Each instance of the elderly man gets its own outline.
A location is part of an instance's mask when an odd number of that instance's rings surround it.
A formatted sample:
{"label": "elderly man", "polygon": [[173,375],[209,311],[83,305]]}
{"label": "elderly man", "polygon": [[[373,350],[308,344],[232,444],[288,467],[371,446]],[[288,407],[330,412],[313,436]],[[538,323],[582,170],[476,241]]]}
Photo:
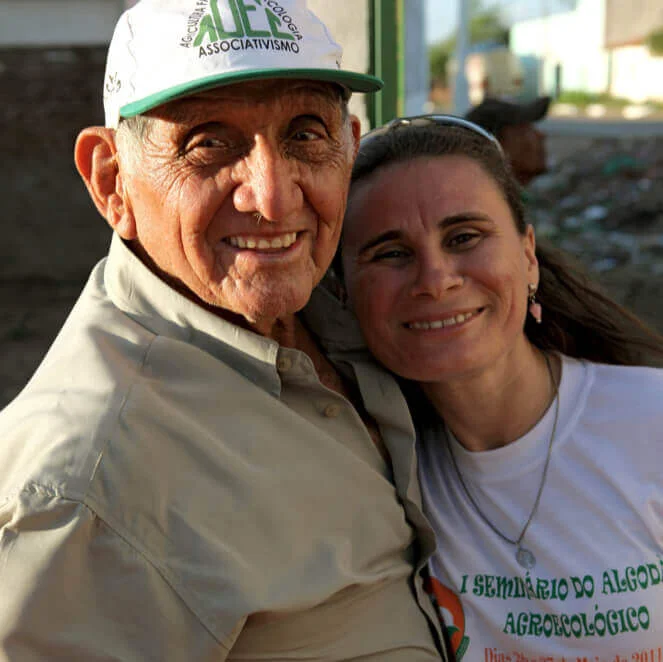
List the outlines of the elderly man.
{"label": "elderly man", "polygon": [[76,144],[75,161],[96,206],[115,231],[108,257],[97,266],[59,336],[27,388],[0,416],[0,660],[216,661],[221,660],[369,660],[415,662],[445,658],[439,625],[422,588],[422,567],[434,543],[421,513],[410,419],[395,382],[365,357],[336,343],[338,365],[330,362],[299,315],[330,263],[339,236],[351,166],[358,146],[359,122],[346,110],[349,92],[379,90],[379,80],[341,69],[339,48],[302,0],[143,0],[121,17],[110,46],[105,84],[106,126],[83,129]]}

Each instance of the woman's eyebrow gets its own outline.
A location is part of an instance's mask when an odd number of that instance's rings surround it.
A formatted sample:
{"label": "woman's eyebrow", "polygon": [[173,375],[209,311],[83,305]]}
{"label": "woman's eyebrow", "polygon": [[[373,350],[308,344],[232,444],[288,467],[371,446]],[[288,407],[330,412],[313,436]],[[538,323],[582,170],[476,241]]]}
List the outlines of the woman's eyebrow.
{"label": "woman's eyebrow", "polygon": [[487,215],[481,212],[475,211],[470,211],[466,212],[463,212],[443,218],[438,224],[439,229],[443,229],[458,224],[464,223],[470,221],[490,222],[491,218]]}
{"label": "woman's eyebrow", "polygon": [[397,239],[401,238],[402,234],[401,230],[390,230],[376,236],[361,246],[358,252],[358,255],[361,255],[371,249],[383,242]]}

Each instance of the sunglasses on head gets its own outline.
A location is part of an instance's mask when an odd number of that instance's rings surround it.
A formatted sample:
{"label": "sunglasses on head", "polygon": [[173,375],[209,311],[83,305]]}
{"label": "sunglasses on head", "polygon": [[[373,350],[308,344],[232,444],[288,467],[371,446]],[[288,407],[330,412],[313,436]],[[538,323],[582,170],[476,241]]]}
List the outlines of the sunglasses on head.
{"label": "sunglasses on head", "polygon": [[396,130],[401,127],[424,127],[432,125],[454,127],[460,128],[471,132],[482,137],[494,145],[502,156],[504,156],[504,152],[497,138],[491,133],[480,126],[468,120],[456,116],[440,114],[429,114],[423,115],[395,118],[384,125],[369,131],[361,138],[360,145],[363,147],[375,138]]}

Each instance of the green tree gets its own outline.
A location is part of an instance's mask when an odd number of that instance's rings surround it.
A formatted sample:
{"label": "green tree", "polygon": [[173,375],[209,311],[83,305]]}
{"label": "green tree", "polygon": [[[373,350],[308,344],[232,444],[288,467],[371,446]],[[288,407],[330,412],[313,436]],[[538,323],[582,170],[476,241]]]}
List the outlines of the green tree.
{"label": "green tree", "polygon": [[447,76],[447,68],[448,62],[454,51],[454,46],[451,44],[452,38],[435,43],[430,46],[428,50],[430,74],[431,81],[444,86],[448,85]]}
{"label": "green tree", "polygon": [[[494,6],[486,9],[483,5],[482,0],[470,0],[470,20],[469,29],[470,45],[489,42],[508,46],[509,34],[508,28],[504,25],[498,8]],[[449,37],[431,45],[429,49],[429,63],[431,80],[444,86],[448,85],[447,76],[447,65],[449,60],[454,54],[456,47],[457,36],[455,32]]]}
{"label": "green tree", "polygon": [[646,39],[646,43],[649,49],[650,53],[654,56],[663,56],[663,28],[659,27],[651,33],[649,35]]}

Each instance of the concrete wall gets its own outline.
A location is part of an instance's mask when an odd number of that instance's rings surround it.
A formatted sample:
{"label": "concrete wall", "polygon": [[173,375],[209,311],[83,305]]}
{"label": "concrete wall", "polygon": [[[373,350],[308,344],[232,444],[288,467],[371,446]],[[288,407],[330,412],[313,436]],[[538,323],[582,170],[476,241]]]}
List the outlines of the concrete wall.
{"label": "concrete wall", "polygon": [[[308,6],[329,28],[331,32],[343,48],[343,67],[353,71],[368,72],[370,65],[369,18],[369,9],[368,0],[337,0],[333,2],[329,0],[308,0]],[[366,131],[369,127],[364,94],[354,94],[350,102],[350,109],[362,120],[362,129]]]}
{"label": "concrete wall", "polygon": [[648,37],[655,28],[660,28],[663,24],[663,2],[659,0],[606,0],[606,29],[605,36],[606,46],[610,48],[641,43]]}
{"label": "concrete wall", "polygon": [[27,282],[76,283],[86,278],[91,267],[106,253],[110,235],[109,227],[96,211],[74,166],[73,152],[76,136],[83,125],[104,124],[101,97],[106,47],[117,19],[124,7],[124,0],[0,0],[0,125],[7,130],[0,131],[0,154],[3,164],[0,191],[3,201],[3,241],[0,245],[0,282],[18,284]]}
{"label": "concrete wall", "polygon": [[[428,102],[430,82],[429,77],[428,54],[428,47],[425,37],[425,0],[405,0],[405,88],[404,115],[414,115],[426,113]],[[436,2],[440,0],[428,0]]]}
{"label": "concrete wall", "polygon": [[68,49],[0,49],[0,127],[0,152],[1,160],[0,195],[3,202],[2,216],[3,240],[0,244],[0,280],[44,279],[64,282],[84,279],[93,264],[106,252],[110,231],[93,206],[73,164],[74,141],[81,126],[103,123],[101,92],[105,60],[105,47]]}
{"label": "concrete wall", "polygon": [[[370,13],[368,0],[308,0],[308,5],[329,27],[344,50],[343,66],[353,70],[367,72],[370,67]],[[429,77],[427,45],[425,37],[425,6],[427,1],[436,2],[440,0],[405,0],[404,7],[405,51],[404,55],[405,77],[405,84],[403,104],[405,116],[425,113],[429,92]],[[362,120],[362,127],[365,132],[369,127],[365,107],[365,95],[355,95],[351,101],[351,108]]]}
{"label": "concrete wall", "polygon": [[612,53],[612,70],[610,91],[613,96],[626,98],[635,103],[641,103],[650,100],[663,101],[663,57],[653,57],[646,46],[634,45],[614,49]]}
{"label": "concrete wall", "polygon": [[535,58],[539,61],[539,93],[554,94],[556,85],[556,67],[561,67],[561,90],[581,90],[594,93],[606,92],[609,82],[609,56],[604,47],[605,23],[605,0],[579,0],[576,10],[520,22],[511,27],[510,46],[513,52],[520,56]]}
{"label": "concrete wall", "polygon": [[124,0],[0,0],[0,47],[20,46],[24,47],[96,45],[107,43],[111,38],[114,25],[124,7]]}
{"label": "concrete wall", "polygon": [[663,15],[663,7],[660,0],[643,0],[641,7],[615,0],[606,4],[607,0],[579,0],[576,10],[521,22],[513,26],[511,33],[511,49],[522,58],[537,59],[539,66],[539,93],[555,93],[555,66],[561,65],[561,90],[579,90],[592,93],[609,93],[613,96],[626,98],[635,103],[641,103],[650,100],[663,100],[663,58],[652,56],[643,44],[617,45],[631,39],[641,39],[651,31]]}

